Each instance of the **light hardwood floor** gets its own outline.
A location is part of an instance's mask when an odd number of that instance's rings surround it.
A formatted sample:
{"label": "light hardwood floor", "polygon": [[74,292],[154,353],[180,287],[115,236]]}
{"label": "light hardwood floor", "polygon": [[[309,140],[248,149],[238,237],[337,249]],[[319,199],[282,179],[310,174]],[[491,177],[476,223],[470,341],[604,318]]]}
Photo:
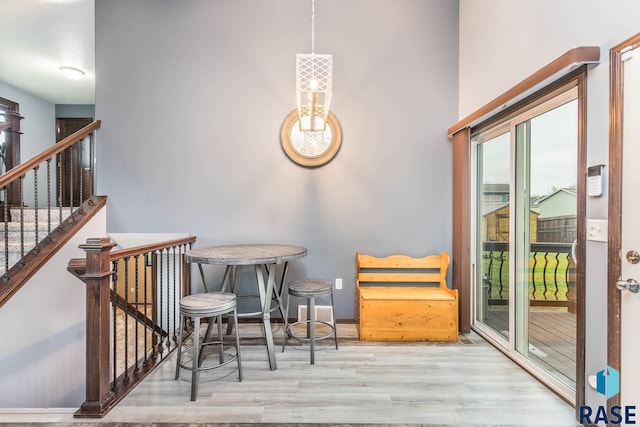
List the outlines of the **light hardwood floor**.
{"label": "light hardwood floor", "polygon": [[[423,343],[374,343],[357,341],[354,324],[339,325],[340,349],[336,351],[329,339],[316,347],[316,365],[310,365],[308,346],[289,345],[284,353],[277,352],[278,370],[269,371],[266,349],[261,342],[259,325],[241,323],[243,380],[239,383],[234,364],[201,374],[197,401],[191,403],[189,376],[186,371],[175,381],[175,354],[146,379],[102,420],[72,419],[74,409],[24,410],[0,410],[0,423],[7,425],[40,425],[72,426],[105,425],[177,426],[254,424],[291,425],[300,423],[344,425],[363,424],[468,426],[472,425],[547,426],[576,426],[573,408],[475,334],[461,337],[461,342],[445,344]],[[281,337],[282,330],[279,325],[274,328],[274,336]]]}

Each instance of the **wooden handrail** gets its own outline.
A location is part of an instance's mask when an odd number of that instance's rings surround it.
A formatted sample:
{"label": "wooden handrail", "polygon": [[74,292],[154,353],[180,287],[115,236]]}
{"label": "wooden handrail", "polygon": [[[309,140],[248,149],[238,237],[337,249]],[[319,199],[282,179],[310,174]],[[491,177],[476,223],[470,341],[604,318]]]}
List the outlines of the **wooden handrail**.
{"label": "wooden handrail", "polygon": [[[110,262],[148,253],[167,248],[193,243],[196,241],[196,236],[190,236],[188,237],[170,240],[122,249],[110,252]],[[82,275],[85,274],[86,268],[86,258],[72,258],[68,263],[67,270],[82,280]]]}
{"label": "wooden handrail", "polygon": [[110,260],[113,261],[147,253],[171,247],[179,246],[185,244],[196,242],[196,236],[191,236],[187,237],[165,241],[123,249],[117,250],[110,253]]}
{"label": "wooden handrail", "polygon": [[12,124],[11,122],[2,122],[4,123],[0,123],[0,131],[3,131],[8,129],[11,128]]}
{"label": "wooden handrail", "polygon": [[3,188],[21,176],[23,176],[28,172],[45,161],[53,157],[63,151],[91,133],[100,128],[101,124],[100,120],[95,121],[67,137],[51,147],[43,151],[29,160],[11,169],[4,174],[0,176],[0,188]]}

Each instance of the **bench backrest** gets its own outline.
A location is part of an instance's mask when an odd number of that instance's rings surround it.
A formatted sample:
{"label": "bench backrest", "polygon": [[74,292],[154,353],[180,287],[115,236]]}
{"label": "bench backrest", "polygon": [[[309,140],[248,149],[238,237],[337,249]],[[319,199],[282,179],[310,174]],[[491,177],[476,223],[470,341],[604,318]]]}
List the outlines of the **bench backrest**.
{"label": "bench backrest", "polygon": [[438,283],[440,288],[447,288],[446,279],[449,263],[449,257],[447,252],[443,252],[439,255],[431,255],[420,258],[415,258],[405,255],[394,255],[383,258],[379,258],[369,255],[360,254],[358,251],[356,255],[357,266],[356,271],[356,284],[359,288],[360,283]]}

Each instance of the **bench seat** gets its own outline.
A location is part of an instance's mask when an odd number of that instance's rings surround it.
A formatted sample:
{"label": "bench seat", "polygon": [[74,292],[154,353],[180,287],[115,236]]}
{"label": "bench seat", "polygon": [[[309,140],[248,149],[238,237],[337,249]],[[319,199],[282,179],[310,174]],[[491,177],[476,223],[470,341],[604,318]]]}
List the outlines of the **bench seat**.
{"label": "bench seat", "polygon": [[[403,255],[394,255],[383,259],[357,253],[357,269],[356,286],[358,295],[357,320],[359,336],[362,341],[458,341],[458,291],[447,288],[445,278],[449,263],[448,253],[444,252],[442,254],[429,256],[422,258],[413,258]],[[411,287],[401,285],[409,283]]]}
{"label": "bench seat", "polygon": [[426,300],[455,301],[457,297],[450,292],[434,287],[384,287],[372,286],[370,287],[361,287],[360,292],[362,300]]}

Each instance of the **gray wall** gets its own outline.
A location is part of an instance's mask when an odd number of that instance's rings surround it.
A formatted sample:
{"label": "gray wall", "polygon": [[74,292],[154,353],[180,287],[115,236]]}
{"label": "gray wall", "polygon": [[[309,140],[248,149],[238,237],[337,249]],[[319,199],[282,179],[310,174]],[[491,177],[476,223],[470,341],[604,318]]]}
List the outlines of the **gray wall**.
{"label": "gray wall", "polygon": [[95,117],[95,105],[91,104],[55,104],[55,112],[56,118],[80,118]]}
{"label": "gray wall", "polygon": [[28,159],[52,145],[55,141],[55,106],[51,103],[26,92],[13,86],[0,81],[0,97],[8,99],[19,104],[20,113],[24,118],[21,122],[21,131],[24,133],[21,136],[21,156],[22,160]]}
{"label": "gray wall", "polygon": [[[601,50],[600,64],[589,71],[587,82],[587,165],[604,164],[608,166],[608,120],[609,48],[640,31],[637,18],[640,14],[640,3],[623,0],[600,1],[596,0],[566,0],[561,2],[550,0],[484,0],[460,0],[460,117],[465,116],[497,96],[562,54],[576,46],[599,46]],[[606,366],[607,333],[606,302],[607,270],[607,243],[588,241],[586,245],[586,375],[594,374]],[[587,216],[591,219],[607,219],[607,192],[600,198],[587,198]],[[605,404],[605,398],[586,386],[586,403],[593,406]],[[609,172],[605,166],[604,175]]]}
{"label": "gray wall", "polygon": [[[19,112],[24,118],[21,122],[21,130],[22,134],[20,138],[21,161],[28,160],[55,143],[55,105],[13,86],[0,81],[0,97],[19,103]],[[24,199],[26,204],[33,206],[34,202],[34,190],[33,173],[28,173],[24,181]],[[38,174],[39,183],[46,183],[46,169],[42,167]],[[41,186],[39,197],[40,207],[46,203],[46,191],[42,191]],[[55,192],[56,178],[54,172],[51,177],[52,195],[55,201]]]}
{"label": "gray wall", "polygon": [[343,128],[343,146],[332,163],[317,169],[305,169],[290,162],[279,145],[280,124],[295,105],[295,54],[311,52],[310,1],[292,0],[191,0],[185,1],[117,0],[96,3],[96,118],[104,122],[98,136],[98,193],[109,195],[108,232],[187,232],[198,236],[197,246],[243,242],[278,242],[305,245],[309,256],[294,264],[291,277],[344,278],[344,289],[337,292],[337,319],[354,318],[354,277],[355,251],[384,255],[399,253],[418,255],[451,250],[451,149],[445,129],[457,119],[458,43],[458,1],[430,0],[321,0],[316,3],[316,52],[334,54],[334,92],[332,108]]}

